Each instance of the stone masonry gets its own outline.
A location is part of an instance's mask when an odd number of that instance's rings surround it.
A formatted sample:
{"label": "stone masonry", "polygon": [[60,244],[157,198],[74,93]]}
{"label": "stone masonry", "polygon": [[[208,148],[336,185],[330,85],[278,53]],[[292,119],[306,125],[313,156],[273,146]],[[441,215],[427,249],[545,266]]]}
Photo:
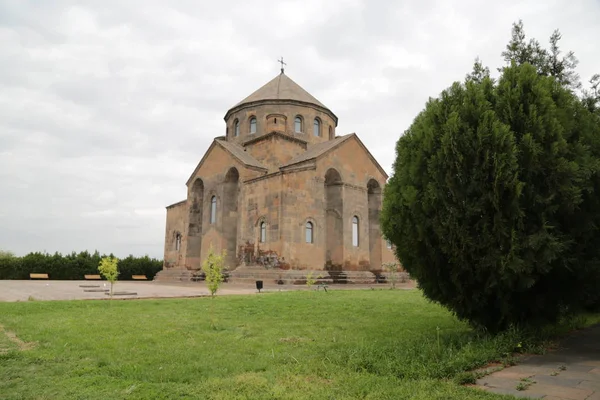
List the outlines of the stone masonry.
{"label": "stone masonry", "polygon": [[228,269],[269,259],[280,270],[381,271],[383,263],[396,261],[393,253],[382,236],[379,224],[383,188],[388,177],[355,133],[336,137],[337,116],[293,81],[283,72],[229,110],[225,115],[226,135],[215,139],[187,181],[187,199],[167,207],[164,268],[199,269],[211,246],[217,253],[225,249]]}

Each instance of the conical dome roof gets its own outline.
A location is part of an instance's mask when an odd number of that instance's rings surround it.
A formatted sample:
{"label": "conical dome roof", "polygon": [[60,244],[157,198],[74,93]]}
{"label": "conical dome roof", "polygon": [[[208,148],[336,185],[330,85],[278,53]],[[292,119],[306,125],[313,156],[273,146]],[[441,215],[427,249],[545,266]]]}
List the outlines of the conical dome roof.
{"label": "conical dome roof", "polygon": [[308,92],[290,78],[282,71],[273,79],[235,105],[228,110],[224,118],[226,122],[231,115],[247,107],[253,107],[262,103],[271,104],[277,104],[290,102],[301,103],[296,105],[312,107],[321,110],[332,117],[336,127],[338,120],[334,113]]}
{"label": "conical dome roof", "polygon": [[322,103],[282,72],[276,77],[235,105],[232,109],[248,103],[266,100],[290,100],[313,104],[323,108],[328,109]]}

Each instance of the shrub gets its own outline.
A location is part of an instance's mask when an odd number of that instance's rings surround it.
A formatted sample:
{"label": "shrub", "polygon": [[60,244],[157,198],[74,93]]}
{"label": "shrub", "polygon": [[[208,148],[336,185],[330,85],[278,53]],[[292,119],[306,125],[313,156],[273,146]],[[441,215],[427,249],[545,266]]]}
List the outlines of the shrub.
{"label": "shrub", "polygon": [[[30,253],[23,257],[0,257],[0,279],[29,279],[29,274],[37,272],[48,273],[50,278],[56,280],[81,280],[87,274],[97,274],[99,261],[107,255],[102,255],[98,252],[91,253],[85,251],[78,253],[73,252],[64,256],[59,253],[52,254],[37,252]],[[162,268],[162,261],[147,256],[137,257],[129,256],[120,261],[119,267],[120,273],[120,280],[130,280],[132,275],[145,275],[151,280]]]}
{"label": "shrub", "polygon": [[111,285],[110,288],[110,295],[112,298],[113,292],[113,288],[114,284],[117,280],[119,273],[118,268],[118,264],[119,260],[113,256],[103,257],[100,261],[98,268],[98,270],[105,279],[109,281]]}
{"label": "shrub", "polygon": [[221,254],[216,254],[211,245],[207,258],[202,265],[202,269],[205,274],[205,280],[208,287],[210,291],[212,296],[214,297],[224,279],[223,274],[224,262],[225,254],[224,250]]}

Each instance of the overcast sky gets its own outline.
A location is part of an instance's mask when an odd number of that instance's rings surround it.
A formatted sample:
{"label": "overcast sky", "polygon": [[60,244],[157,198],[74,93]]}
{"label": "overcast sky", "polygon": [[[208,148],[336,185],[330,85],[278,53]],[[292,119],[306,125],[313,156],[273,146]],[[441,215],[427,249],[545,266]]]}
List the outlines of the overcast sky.
{"label": "overcast sky", "polygon": [[286,73],[339,116],[338,134],[356,132],[386,171],[391,172],[395,142],[428,100],[469,72],[476,55],[492,70],[502,65],[501,54],[510,37],[511,23],[523,18],[527,35],[545,43],[555,27],[563,32],[562,49],[573,50],[580,61],[579,71],[584,81],[600,69],[600,4],[599,0],[482,2],[478,1],[417,0],[181,1],[50,1],[0,0],[0,248],[23,255],[30,251],[67,252],[85,250],[162,257],[166,213],[165,206],[186,198],[185,182],[215,136],[225,135],[224,115],[229,108],[280,73],[276,60],[282,55],[287,63]]}

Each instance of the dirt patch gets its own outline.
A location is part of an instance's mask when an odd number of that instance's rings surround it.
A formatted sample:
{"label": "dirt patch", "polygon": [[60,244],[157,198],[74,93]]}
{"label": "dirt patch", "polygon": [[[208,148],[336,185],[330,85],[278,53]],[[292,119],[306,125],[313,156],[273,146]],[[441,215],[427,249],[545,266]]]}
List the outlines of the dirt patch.
{"label": "dirt patch", "polygon": [[[0,324],[0,335],[3,335],[8,338],[8,340],[17,346],[20,351],[30,350],[36,347],[36,342],[26,342],[17,337],[15,333],[8,331]],[[8,352],[9,349],[3,348],[0,347],[0,353],[4,352]]]}

